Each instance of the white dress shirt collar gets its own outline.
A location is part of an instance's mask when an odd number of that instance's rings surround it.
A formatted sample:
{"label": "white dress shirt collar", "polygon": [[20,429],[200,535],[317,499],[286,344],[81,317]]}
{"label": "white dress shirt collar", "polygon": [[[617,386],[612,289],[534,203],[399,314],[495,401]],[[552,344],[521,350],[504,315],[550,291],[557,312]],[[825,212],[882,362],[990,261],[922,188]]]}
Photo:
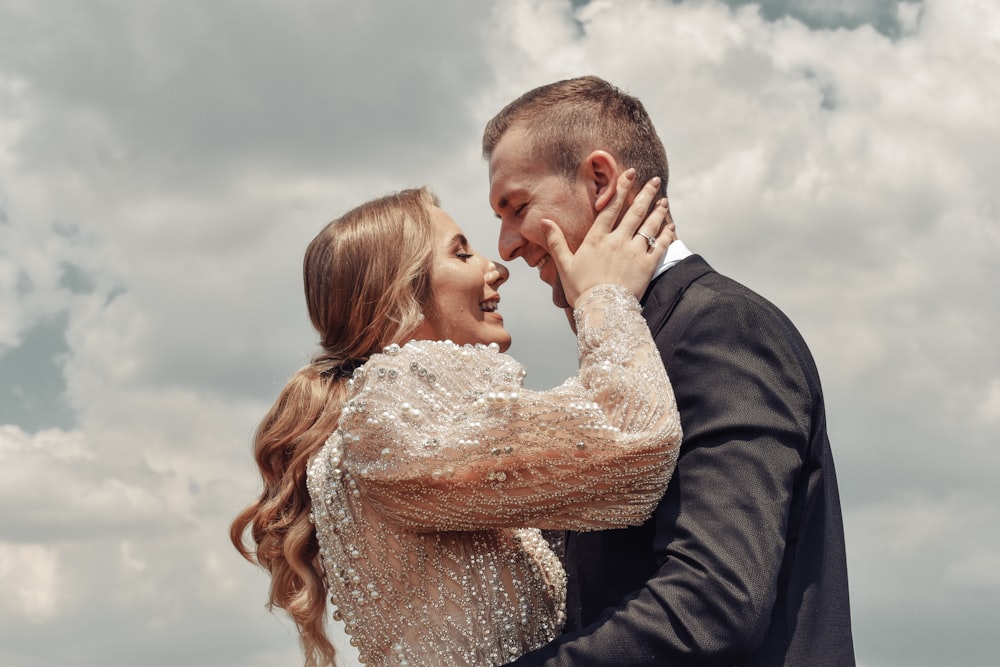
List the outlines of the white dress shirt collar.
{"label": "white dress shirt collar", "polygon": [[672,242],[653,275],[651,281],[678,263],[693,254],[681,240],[678,239]]}

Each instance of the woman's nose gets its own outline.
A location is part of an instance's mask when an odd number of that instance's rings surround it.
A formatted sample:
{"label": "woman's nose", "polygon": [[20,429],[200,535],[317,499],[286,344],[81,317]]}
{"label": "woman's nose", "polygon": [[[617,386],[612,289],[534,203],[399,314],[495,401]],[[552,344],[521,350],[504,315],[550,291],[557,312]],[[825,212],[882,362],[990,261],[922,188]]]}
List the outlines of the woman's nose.
{"label": "woman's nose", "polygon": [[494,288],[499,288],[502,284],[506,282],[509,277],[509,271],[504,264],[497,262],[491,261],[487,272],[484,277],[487,283]]}

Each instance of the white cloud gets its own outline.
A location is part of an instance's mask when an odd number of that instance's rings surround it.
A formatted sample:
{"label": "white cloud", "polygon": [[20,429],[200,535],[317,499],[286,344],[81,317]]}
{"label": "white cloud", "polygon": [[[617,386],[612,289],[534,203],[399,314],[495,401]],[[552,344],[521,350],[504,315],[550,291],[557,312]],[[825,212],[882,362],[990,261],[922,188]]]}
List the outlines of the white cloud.
{"label": "white cloud", "polygon": [[988,423],[1000,424],[1000,378],[994,378],[986,387],[976,413],[978,420]]}
{"label": "white cloud", "polygon": [[22,615],[31,622],[38,624],[46,622],[55,616],[58,603],[59,580],[57,576],[59,568],[58,557],[56,550],[38,545],[19,545],[0,542],[0,585],[6,593],[0,597],[0,609],[5,614]]}

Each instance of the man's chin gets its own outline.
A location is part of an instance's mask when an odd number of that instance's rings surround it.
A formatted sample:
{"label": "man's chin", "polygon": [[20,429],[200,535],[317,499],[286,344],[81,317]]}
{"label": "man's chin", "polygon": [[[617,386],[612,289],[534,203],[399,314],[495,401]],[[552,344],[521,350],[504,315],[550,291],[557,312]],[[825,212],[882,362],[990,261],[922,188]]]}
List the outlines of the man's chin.
{"label": "man's chin", "polygon": [[[569,308],[558,272],[553,267],[545,266],[539,273],[539,277],[541,281],[550,287],[552,303],[560,308]],[[551,258],[548,263],[552,263]]]}
{"label": "man's chin", "polygon": [[557,286],[553,286],[552,291],[552,301],[554,305],[561,309],[572,308],[568,303],[564,293],[561,288]]}

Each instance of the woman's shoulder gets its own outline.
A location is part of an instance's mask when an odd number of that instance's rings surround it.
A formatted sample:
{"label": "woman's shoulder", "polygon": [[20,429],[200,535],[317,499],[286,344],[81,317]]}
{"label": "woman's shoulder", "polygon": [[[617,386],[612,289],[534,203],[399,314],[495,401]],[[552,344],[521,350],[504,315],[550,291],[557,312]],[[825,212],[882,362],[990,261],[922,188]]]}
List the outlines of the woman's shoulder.
{"label": "woman's shoulder", "polygon": [[419,382],[432,392],[468,389],[483,385],[517,388],[521,387],[525,373],[524,367],[512,357],[500,351],[497,345],[472,344],[460,345],[448,340],[414,340],[403,345],[393,344],[385,347],[382,352],[372,355],[369,360],[355,371],[351,379],[352,394],[360,391],[373,383],[406,384]]}
{"label": "woman's shoulder", "polygon": [[494,346],[478,345],[457,345],[449,341],[413,341],[403,345],[390,345],[356,369],[349,383],[349,395],[343,407],[339,423],[346,446],[355,460],[379,461],[382,450],[405,452],[415,456],[436,455],[441,431],[460,424],[464,433],[480,408],[494,402],[507,402],[511,396],[519,396],[524,372],[520,364]]}

